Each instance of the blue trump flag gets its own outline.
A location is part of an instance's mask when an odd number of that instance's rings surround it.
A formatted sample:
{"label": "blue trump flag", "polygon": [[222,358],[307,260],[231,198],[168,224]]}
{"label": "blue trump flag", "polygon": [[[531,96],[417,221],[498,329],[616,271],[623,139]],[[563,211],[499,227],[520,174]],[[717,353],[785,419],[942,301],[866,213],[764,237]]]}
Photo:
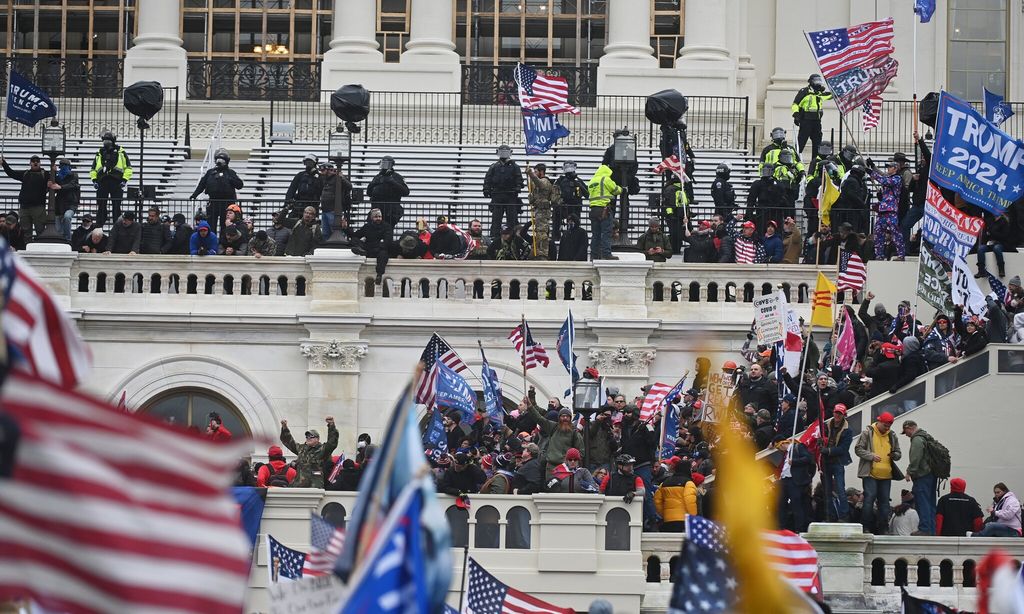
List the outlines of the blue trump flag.
{"label": "blue trump flag", "polygon": [[380,530],[375,546],[368,554],[368,559],[359,576],[353,579],[352,590],[339,612],[343,614],[403,614],[407,612],[436,612],[441,605],[432,608],[427,585],[426,560],[423,549],[427,538],[422,532],[422,514],[424,506],[424,490],[420,487],[425,478],[420,478],[403,490]]}
{"label": "blue trump flag", "polygon": [[415,413],[411,386],[407,385],[397,401],[378,451],[366,468],[361,478],[358,497],[350,515],[343,549],[335,565],[335,573],[345,582],[356,586],[356,581],[368,572],[372,554],[391,536],[382,531],[392,509],[399,509],[398,503],[406,486],[413,484],[422,496],[417,525],[422,542],[417,563],[423,571],[429,606],[425,611],[433,612],[442,609],[452,577],[451,539],[449,526],[443,511],[437,501],[433,481],[419,478],[429,474]]}
{"label": "blue trump flag", "polygon": [[1010,205],[1024,194],[1024,143],[999,129],[974,109],[969,103],[943,91],[940,95],[936,125],[936,137],[929,177],[935,184],[959,193],[965,200],[998,216],[1006,212]]}
{"label": "blue trump flag", "polygon": [[496,372],[490,367],[485,355],[482,347],[480,348],[482,359],[482,376],[484,401],[487,414],[490,420],[490,425],[496,429],[500,429],[504,422],[504,415],[502,407],[502,394],[500,384]]}
{"label": "blue trump flag", "polygon": [[915,0],[914,12],[918,15],[921,23],[929,23],[936,9],[936,0]]}
{"label": "blue trump flag", "polygon": [[423,436],[423,443],[425,448],[432,449],[435,460],[448,453],[448,449],[447,436],[443,424],[440,411],[436,408],[431,408],[432,416],[429,424]]}
{"label": "blue trump flag", "polygon": [[664,418],[664,429],[662,439],[662,448],[661,459],[671,458],[674,454],[675,450],[679,424],[678,406],[672,403],[673,399],[681,395],[686,378],[685,374],[671,390],[667,393],[663,402],[665,407]]}
{"label": "blue trump flag", "polygon": [[236,502],[239,506],[240,518],[242,526],[249,538],[251,544],[255,544],[258,535],[265,503],[267,489],[251,487],[232,487],[232,493]]}
{"label": "blue trump flag", "polygon": [[21,75],[13,70],[10,73],[7,101],[7,118],[32,128],[43,119],[57,116],[58,111],[56,106],[45,92]]}
{"label": "blue trump flag", "polygon": [[435,404],[439,407],[453,408],[465,413],[468,422],[473,420],[475,412],[477,399],[475,393],[463,377],[439,360],[437,365],[437,374],[435,396]]}
{"label": "blue trump flag", "polygon": [[556,115],[543,109],[531,110],[524,109],[522,112],[524,133],[526,142],[525,150],[528,155],[533,155],[545,153],[556,144],[559,139],[570,135],[570,131],[558,121]]}
{"label": "blue trump flag", "polygon": [[985,118],[996,126],[999,126],[1015,114],[1009,104],[1005,103],[1003,96],[994,93],[984,88],[984,106]]}
{"label": "blue trump flag", "polygon": [[[570,310],[566,319],[560,329],[556,345],[556,350],[559,358],[564,367],[571,377],[573,387],[581,377],[577,367],[577,356],[573,351],[575,340],[574,320]],[[571,391],[571,389],[564,395],[567,396]]]}

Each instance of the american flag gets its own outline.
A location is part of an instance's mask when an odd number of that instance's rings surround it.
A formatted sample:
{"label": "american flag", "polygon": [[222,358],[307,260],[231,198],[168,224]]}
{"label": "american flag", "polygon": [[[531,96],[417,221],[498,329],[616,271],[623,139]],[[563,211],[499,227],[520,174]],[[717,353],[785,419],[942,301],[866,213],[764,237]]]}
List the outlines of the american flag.
{"label": "american flag", "polygon": [[271,584],[283,580],[300,580],[303,576],[303,568],[306,555],[300,551],[292,549],[279,542],[267,533],[268,571]]}
{"label": "american flag", "polygon": [[869,63],[876,59],[892,55],[895,51],[893,44],[894,33],[893,18],[881,21],[864,23],[846,28],[809,32],[808,38],[823,75],[827,79]]}
{"label": "american flag", "polygon": [[433,405],[434,400],[437,371],[435,367],[436,359],[440,361],[457,372],[465,371],[468,367],[444,339],[434,332],[419,359],[425,366],[415,382],[415,402],[423,404],[429,407]]}
{"label": "american flag", "polygon": [[310,552],[306,554],[303,566],[303,576],[322,576],[333,572],[334,565],[343,548],[345,532],[343,528],[337,528],[315,513],[311,513],[311,542]]}
{"label": "american flag", "polygon": [[683,544],[670,602],[670,611],[687,613],[704,612],[713,614],[728,612],[736,605],[738,582],[734,571],[727,558],[724,533],[718,525],[699,516],[687,516],[686,521],[686,538]]}
{"label": "american flag", "polygon": [[881,97],[875,96],[864,102],[862,106],[862,128],[865,133],[877,127],[880,120],[880,114],[882,107],[882,101]]}
{"label": "american flag", "polygon": [[512,330],[508,337],[512,342],[516,350],[521,355],[521,361],[527,370],[535,367],[539,364],[546,368],[549,364],[549,359],[545,349],[541,343],[535,341],[527,324],[524,320],[524,322]]}
{"label": "american flag", "polygon": [[851,250],[842,250],[841,254],[839,272],[836,286],[838,291],[849,290],[856,292],[862,290],[866,282],[866,267],[862,258],[855,252]]}
{"label": "american flag", "polygon": [[574,609],[555,606],[505,585],[479,565],[473,558],[469,558],[468,584],[466,598],[465,614],[574,614]]}
{"label": "american flag", "polygon": [[455,259],[465,259],[479,246],[479,242],[475,239],[466,231],[454,224],[449,223],[448,226],[457,234],[462,238],[465,245],[463,252],[456,256]]}
{"label": "american flag", "polygon": [[757,256],[757,245],[751,240],[747,240],[737,236],[734,242],[734,246],[735,262],[742,264],[752,264],[756,262]]}
{"label": "american flag", "polygon": [[640,417],[641,421],[648,421],[659,410],[663,407],[667,394],[672,390],[671,386],[659,382],[652,384],[645,397],[642,404]]}
{"label": "american flag", "polygon": [[515,70],[515,79],[517,84],[521,107],[525,109],[543,109],[556,114],[566,112],[579,115],[580,111],[568,103],[568,86],[565,78],[541,75],[535,69],[523,64],[518,64]]}
{"label": "american flag", "polygon": [[661,174],[666,171],[670,171],[676,175],[681,176],[683,169],[679,158],[677,154],[674,154],[667,158],[666,158],[653,169],[654,174]]}
{"label": "american flag", "polygon": [[[119,412],[114,406],[14,370],[3,385],[2,408],[20,427],[20,440],[16,443],[14,473],[0,482],[0,600],[29,597],[47,610],[72,613],[101,612],[238,612],[242,609],[251,559],[250,544],[238,521],[238,506],[229,492],[239,457],[252,448],[252,442],[216,443],[143,416]],[[182,458],[195,470],[182,474]]]}
{"label": "american flag", "polygon": [[338,476],[343,468],[345,457],[344,453],[339,455],[338,459],[335,464],[328,476],[328,482],[333,484],[337,479]]}
{"label": "american flag", "polygon": [[2,319],[2,327],[8,346],[14,353],[13,367],[66,388],[73,388],[85,379],[92,367],[92,358],[87,346],[79,335],[75,326],[36,276],[29,265],[8,249],[5,243],[0,242],[0,279],[3,283],[6,303]]}

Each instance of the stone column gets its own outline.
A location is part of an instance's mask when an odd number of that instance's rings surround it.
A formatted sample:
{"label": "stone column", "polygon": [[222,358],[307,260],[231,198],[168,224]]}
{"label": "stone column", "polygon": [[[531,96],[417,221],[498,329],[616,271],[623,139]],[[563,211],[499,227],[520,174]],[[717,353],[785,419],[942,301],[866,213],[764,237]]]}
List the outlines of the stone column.
{"label": "stone column", "polygon": [[[819,8],[813,0],[775,0],[775,65],[770,84],[767,89],[764,107],[764,128],[758,136],[759,142],[766,142],[768,133],[777,126],[787,129],[789,142],[794,143],[797,137],[792,117],[791,106],[796,92],[805,85],[810,74],[817,73],[818,69],[803,31],[830,28],[819,23],[819,10],[830,11],[830,7]],[[835,114],[826,111],[826,121]]]}
{"label": "stone column", "polygon": [[828,595],[833,606],[845,609],[871,609],[865,602],[866,567],[870,566],[866,554],[874,537],[863,533],[861,524],[812,523],[805,537],[814,547],[818,553],[824,592]]}
{"label": "stone column", "polygon": [[321,67],[321,89],[332,90],[349,83],[361,83],[369,89],[380,89],[380,83],[365,77],[370,77],[384,65],[384,59],[376,39],[376,2],[372,0],[335,0],[334,7],[332,37],[329,50],[325,52]]}
{"label": "stone column", "polygon": [[[354,450],[359,431],[358,404],[359,363],[368,353],[367,344],[363,342],[332,340],[328,342],[307,341],[300,344],[300,351],[308,360],[308,402],[307,421],[308,427],[318,429],[325,438],[325,416],[334,416],[339,433],[338,450]],[[292,427],[293,432],[298,432],[298,428]]]}
{"label": "stone column", "polygon": [[684,79],[683,91],[699,92],[703,95],[734,96],[736,92],[736,63],[728,47],[729,8],[727,0],[701,0],[685,2],[684,44],[676,64],[676,69]]}
{"label": "stone column", "polygon": [[143,80],[159,82],[163,87],[178,87],[180,98],[186,97],[187,69],[186,52],[182,46],[183,42],[179,35],[181,19],[180,3],[176,1],[160,0],[139,0],[136,12],[139,33],[133,38],[133,46],[127,50],[124,60],[124,84],[128,85]]}
{"label": "stone column", "polygon": [[438,91],[459,91],[461,86],[461,70],[460,57],[455,51],[455,44],[452,39],[454,8],[452,0],[412,0],[411,9],[410,38],[401,57],[401,65],[417,69],[416,79],[424,81],[423,89],[427,89],[431,85]]}
{"label": "stone column", "polygon": [[665,75],[658,75],[658,64],[650,44],[650,3],[645,0],[609,0],[607,12],[607,41],[598,68],[598,93],[602,95],[632,95],[652,93],[658,89],[655,85]]}

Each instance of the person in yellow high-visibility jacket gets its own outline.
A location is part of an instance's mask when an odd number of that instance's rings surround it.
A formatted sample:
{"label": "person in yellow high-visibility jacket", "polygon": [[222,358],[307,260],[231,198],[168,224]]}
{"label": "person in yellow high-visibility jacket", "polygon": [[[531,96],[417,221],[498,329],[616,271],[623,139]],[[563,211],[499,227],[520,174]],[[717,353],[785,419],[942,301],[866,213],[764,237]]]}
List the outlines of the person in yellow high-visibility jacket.
{"label": "person in yellow high-visibility jacket", "polygon": [[808,85],[797,92],[792,107],[794,122],[799,128],[797,140],[797,152],[802,155],[807,142],[811,141],[812,147],[811,160],[816,159],[823,136],[822,130],[823,102],[833,99],[833,94],[826,89],[826,83],[821,75],[813,74],[808,78]]}
{"label": "person in yellow high-visibility jacket", "polygon": [[612,168],[602,163],[588,183],[590,217],[592,229],[591,242],[591,260],[604,259],[617,260],[611,253],[612,217],[613,199],[622,192],[622,188],[616,184],[612,178]]}
{"label": "person in yellow high-visibility jacket", "polygon": [[133,173],[131,165],[124,148],[116,143],[116,137],[111,131],[104,131],[101,136],[102,145],[96,154],[89,175],[96,190],[97,208],[96,222],[98,227],[102,227],[107,219],[107,202],[111,203],[114,221],[121,216],[121,204],[125,189]]}

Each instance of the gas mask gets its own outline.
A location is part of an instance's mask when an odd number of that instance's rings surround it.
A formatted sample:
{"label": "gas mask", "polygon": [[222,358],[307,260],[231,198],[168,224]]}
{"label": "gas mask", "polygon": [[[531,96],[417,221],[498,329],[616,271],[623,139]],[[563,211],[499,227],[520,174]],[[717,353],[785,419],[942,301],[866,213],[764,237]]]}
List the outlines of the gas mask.
{"label": "gas mask", "polygon": [[498,156],[500,160],[507,160],[511,157],[511,152],[510,148],[506,147],[502,147],[497,150]]}
{"label": "gas mask", "polygon": [[817,75],[813,75],[809,81],[810,85],[814,90],[819,91],[823,91],[825,88],[825,81],[821,76]]}
{"label": "gas mask", "polygon": [[394,164],[393,160],[389,159],[382,159],[379,166],[381,171],[389,171],[393,169]]}
{"label": "gas mask", "polygon": [[567,162],[563,164],[563,173],[567,175],[572,176],[576,174],[577,167],[576,163],[572,162]]}
{"label": "gas mask", "polygon": [[219,157],[215,159],[215,165],[219,168],[223,168],[227,166],[228,162],[225,158],[221,157]]}
{"label": "gas mask", "polygon": [[785,129],[780,128],[775,128],[770,132],[771,139],[775,144],[780,145],[784,142],[786,135]]}
{"label": "gas mask", "polygon": [[102,142],[104,148],[108,149],[112,149],[114,145],[114,141],[109,139],[104,139]]}

